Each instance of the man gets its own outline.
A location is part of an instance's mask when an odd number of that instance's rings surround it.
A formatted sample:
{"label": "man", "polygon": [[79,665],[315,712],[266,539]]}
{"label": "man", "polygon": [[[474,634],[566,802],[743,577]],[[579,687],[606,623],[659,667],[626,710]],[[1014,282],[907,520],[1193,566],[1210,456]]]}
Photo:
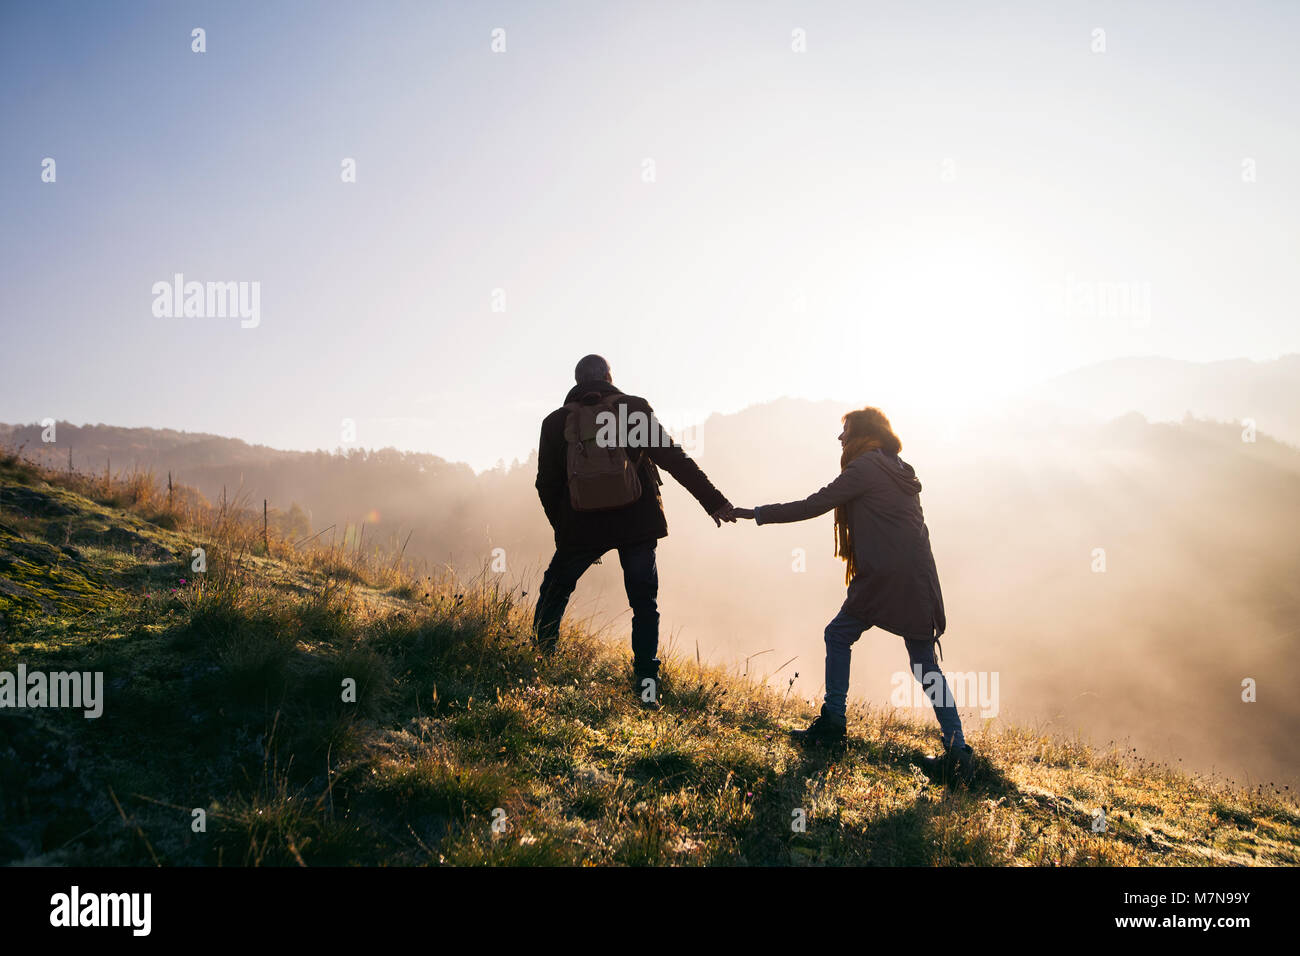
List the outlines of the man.
{"label": "man", "polygon": [[[565,397],[565,405],[544,418],[540,436],[536,488],[555,535],[556,552],[543,577],[534,618],[535,642],[546,653],[556,646],[562,615],[581,575],[609,550],[618,549],[627,595],[632,611],[632,641],[635,689],[643,704],[658,706],[659,684],[656,542],[668,532],[659,489],[658,467],[665,469],[697,499],[719,527],[723,520],[735,521],[730,503],[682,448],[660,429],[649,404],[642,398],[623,394],[613,385],[610,366],[602,356],[589,355],[580,360],[575,369],[576,384]],[[566,427],[571,421],[572,403],[591,405],[603,402],[616,411],[617,421],[624,426],[608,429],[599,440],[604,447],[612,438],[625,452],[640,483],[640,495],[626,505],[598,510],[578,510],[571,501],[569,451]]]}

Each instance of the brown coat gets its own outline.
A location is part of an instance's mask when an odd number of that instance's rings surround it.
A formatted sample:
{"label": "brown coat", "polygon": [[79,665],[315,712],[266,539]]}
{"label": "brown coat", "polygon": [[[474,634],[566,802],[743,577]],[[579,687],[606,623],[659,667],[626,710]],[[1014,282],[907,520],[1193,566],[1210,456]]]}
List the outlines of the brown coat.
{"label": "brown coat", "polygon": [[[542,504],[554,532],[557,547],[568,546],[615,548],[622,545],[665,537],[668,532],[659,487],[662,483],[657,468],[663,468],[688,490],[710,514],[729,505],[728,501],[679,445],[662,443],[658,446],[626,449],[632,461],[640,460],[641,498],[626,507],[607,511],[577,512],[571,506],[568,487],[567,450],[564,433],[567,410],[561,406],[543,420],[540,434],[536,486]],[[579,400],[588,393],[621,395],[628,415],[639,412],[651,420],[654,411],[645,399],[622,394],[615,386],[604,381],[574,386],[565,398],[565,403]]]}
{"label": "brown coat", "polygon": [[920,485],[911,466],[896,456],[879,449],[859,455],[828,485],[801,501],[761,506],[754,517],[759,524],[792,522],[810,519],[846,504],[853,537],[857,574],[850,583],[843,609],[869,626],[876,626],[907,638],[937,640],[946,630],[946,619],[938,576],[919,499]]}

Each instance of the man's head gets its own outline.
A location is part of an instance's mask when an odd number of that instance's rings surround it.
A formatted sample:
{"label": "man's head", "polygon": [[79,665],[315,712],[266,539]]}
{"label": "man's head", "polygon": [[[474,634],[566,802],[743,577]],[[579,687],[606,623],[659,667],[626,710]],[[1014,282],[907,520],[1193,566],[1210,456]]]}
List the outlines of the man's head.
{"label": "man's head", "polygon": [[585,384],[591,382],[603,381],[612,383],[612,373],[608,362],[601,356],[594,354],[589,354],[579,361],[575,369],[575,377],[577,384]]}

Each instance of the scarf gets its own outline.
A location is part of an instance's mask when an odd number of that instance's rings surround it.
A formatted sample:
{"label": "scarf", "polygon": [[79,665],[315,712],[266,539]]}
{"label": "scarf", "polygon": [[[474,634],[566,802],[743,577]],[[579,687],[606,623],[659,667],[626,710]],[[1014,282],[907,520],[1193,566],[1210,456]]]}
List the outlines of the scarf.
{"label": "scarf", "polygon": [[[853,544],[853,534],[849,514],[849,503],[835,507],[835,555],[845,560],[845,577],[846,585],[850,583],[857,572],[855,552]],[[850,438],[844,447],[841,458],[841,471],[847,468],[852,461],[869,451],[882,448],[882,443],[878,438],[864,436],[856,438]]]}

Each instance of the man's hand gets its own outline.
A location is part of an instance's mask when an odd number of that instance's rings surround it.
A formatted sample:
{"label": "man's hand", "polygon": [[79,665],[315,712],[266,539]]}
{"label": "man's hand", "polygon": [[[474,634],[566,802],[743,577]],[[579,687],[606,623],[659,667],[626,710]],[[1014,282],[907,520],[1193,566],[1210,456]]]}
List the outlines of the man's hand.
{"label": "man's hand", "polygon": [[742,518],[747,519],[754,519],[755,515],[755,509],[741,508],[732,508],[732,521]]}
{"label": "man's hand", "polygon": [[723,521],[734,523],[736,520],[735,509],[729,504],[710,514],[714,521],[716,526],[720,527]]}

